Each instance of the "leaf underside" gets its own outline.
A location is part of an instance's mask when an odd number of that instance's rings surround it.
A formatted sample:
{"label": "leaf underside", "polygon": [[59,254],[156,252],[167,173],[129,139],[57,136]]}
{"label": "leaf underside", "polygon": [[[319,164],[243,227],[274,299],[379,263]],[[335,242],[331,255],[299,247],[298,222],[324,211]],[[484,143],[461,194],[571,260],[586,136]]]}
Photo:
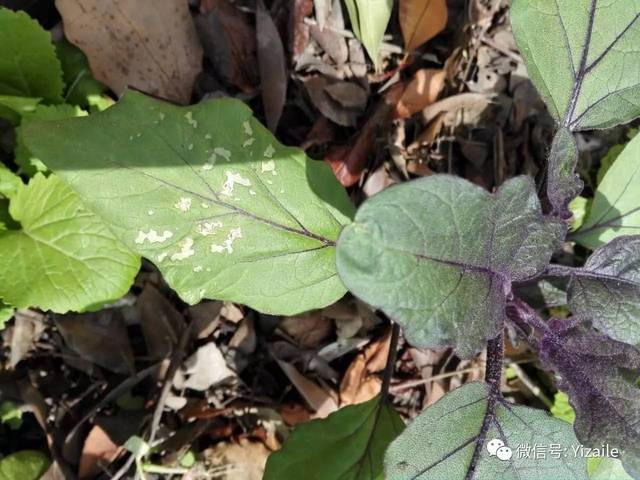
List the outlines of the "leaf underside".
{"label": "leaf underside", "polygon": [[76,191],[87,205],[104,220],[125,245],[155,263],[171,287],[187,302],[193,304],[206,297],[240,302],[267,313],[291,314],[331,304],[346,292],[335,271],[335,240],[342,226],[348,222],[354,208],[326,165],[308,159],[300,150],[281,146],[241,102],[230,99],[211,100],[192,107],[178,107],[129,91],[114,107],[89,117],[27,125],[24,130],[27,147]]}
{"label": "leaf underside", "polygon": [[631,344],[640,344],[640,236],[628,236],[618,238],[595,250],[584,265],[584,273],[573,277],[570,283],[568,293],[569,305],[574,315],[593,319],[594,326],[616,340]]}
{"label": "leaf underside", "polygon": [[263,480],[298,480],[304,471],[304,478],[311,480],[339,479],[344,480],[383,480],[383,456],[388,445],[404,428],[403,421],[391,406],[376,397],[366,402],[342,408],[325,419],[308,422],[296,427],[281,450],[269,456]]}
{"label": "leaf underside", "polygon": [[[492,403],[487,384],[472,382],[454,390],[421,413],[390,446],[385,457],[386,480],[513,480],[587,480],[586,460],[572,454],[572,448],[577,448],[579,444],[570,425],[552,417],[545,411],[500,402]],[[537,459],[530,454],[525,456],[527,446],[536,445],[560,444],[567,454],[566,457]],[[505,447],[511,449],[512,458],[502,460],[488,451],[488,444],[497,440],[502,441]]]}
{"label": "leaf underside", "polygon": [[571,403],[576,412],[575,428],[578,439],[587,446],[600,447],[605,444],[623,451],[622,463],[630,471],[640,471],[640,389],[636,383],[640,375],[640,351],[635,347],[612,339],[591,329],[586,323],[577,323],[564,320],[551,319],[540,343],[540,358],[547,367],[556,371],[560,378],[558,386],[569,394]]}
{"label": "leaf underside", "polygon": [[36,307],[61,313],[71,310],[81,311],[121,297],[127,292],[139,268],[139,259],[115,238],[100,219],[85,208],[73,191],[54,176],[47,178],[38,173],[28,185],[22,188],[12,198],[9,209],[12,217],[22,225],[20,230],[0,231],[0,299],[18,308]]}
{"label": "leaf underside", "polygon": [[412,345],[420,347],[453,346],[461,356],[470,356],[482,349],[486,340],[495,337],[503,327],[505,299],[513,281],[522,281],[534,276],[546,266],[565,229],[563,222],[542,215],[533,183],[530,178],[520,177],[507,181],[494,195],[460,178],[444,175],[436,175],[389,188],[365,202],[358,211],[354,222],[343,230],[338,243],[337,265],[341,278],[354,294],[383,311],[403,326],[405,334]]}

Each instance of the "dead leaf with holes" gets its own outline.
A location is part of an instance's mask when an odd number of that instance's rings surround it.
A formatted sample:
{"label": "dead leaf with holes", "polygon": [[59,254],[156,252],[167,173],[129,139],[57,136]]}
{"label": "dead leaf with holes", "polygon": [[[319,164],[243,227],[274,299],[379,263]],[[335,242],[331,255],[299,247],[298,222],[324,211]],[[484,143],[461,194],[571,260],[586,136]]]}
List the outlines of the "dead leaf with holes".
{"label": "dead leaf with holes", "polygon": [[120,96],[127,86],[181,104],[189,104],[195,79],[202,69],[202,51],[189,10],[188,2],[180,0],[56,0],[56,6],[63,19],[66,38],[81,49],[87,55],[93,75]]}
{"label": "dead leaf with holes", "polygon": [[400,0],[399,9],[399,20],[405,45],[405,49],[409,52],[433,38],[445,28],[448,17],[448,13],[446,4],[446,0]]}

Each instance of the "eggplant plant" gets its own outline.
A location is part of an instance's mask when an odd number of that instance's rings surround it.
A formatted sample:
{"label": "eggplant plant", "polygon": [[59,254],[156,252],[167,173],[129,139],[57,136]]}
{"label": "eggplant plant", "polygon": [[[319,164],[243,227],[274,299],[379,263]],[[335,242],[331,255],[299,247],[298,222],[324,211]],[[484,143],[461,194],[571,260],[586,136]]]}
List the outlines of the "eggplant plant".
{"label": "eggplant plant", "polygon": [[[576,172],[578,149],[574,134],[584,130],[610,128],[640,117],[640,4],[624,0],[514,0],[510,17],[517,44],[534,84],[558,124],[542,189],[526,176],[509,179],[493,193],[452,175],[435,175],[388,188],[355,209],[327,165],[310,160],[301,150],[281,145],[241,102],[230,99],[209,100],[190,107],[174,106],[129,90],[115,106],[89,116],[26,122],[20,126],[24,148],[52,174],[35,176],[27,186],[12,186],[9,210],[20,227],[0,232],[0,248],[13,254],[0,257],[0,299],[14,307],[39,306],[57,311],[83,310],[124,292],[141,255],[155,264],[173,290],[188,304],[211,298],[239,302],[264,313],[289,315],[329,305],[349,291],[400,326],[408,343],[419,348],[449,347],[466,359],[486,350],[486,379],[459,387],[428,408],[406,428],[387,397],[389,374],[380,396],[296,428],[283,447],[269,458],[265,475],[267,480],[308,479],[470,479],[571,480],[588,478],[586,456],[593,451],[620,460],[627,476],[640,479],[640,235],[640,138],[631,140],[605,175],[580,229],[569,233],[570,203],[584,187]],[[529,344],[568,395],[576,414],[574,427],[545,412],[507,402],[500,391],[505,330]],[[569,280],[565,299],[573,315],[568,318],[544,318],[520,293],[520,287],[557,278]],[[552,256],[569,240],[594,250],[582,266],[553,263]],[[61,195],[56,212],[38,206],[38,199]],[[57,260],[31,265],[26,253],[35,250]],[[554,446],[559,455],[530,455],[534,445]],[[11,282],[17,260],[29,266],[19,281]],[[88,280],[100,294],[98,299],[84,288]],[[0,98],[0,105],[18,105],[16,98]]]}

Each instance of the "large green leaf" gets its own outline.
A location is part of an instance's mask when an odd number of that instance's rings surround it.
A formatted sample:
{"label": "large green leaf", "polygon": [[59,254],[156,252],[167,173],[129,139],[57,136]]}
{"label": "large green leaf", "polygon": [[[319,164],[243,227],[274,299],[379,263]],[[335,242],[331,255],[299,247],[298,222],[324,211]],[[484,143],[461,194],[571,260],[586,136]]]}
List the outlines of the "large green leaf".
{"label": "large green leaf", "polygon": [[10,455],[0,460],[0,480],[39,480],[49,467],[50,461],[45,455],[38,451],[24,450]]}
{"label": "large green leaf", "polygon": [[[511,405],[490,395],[487,384],[473,382],[457,388],[428,408],[410,424],[406,430],[390,445],[385,458],[386,480],[561,480],[587,480],[586,460],[575,454],[574,449],[580,449],[571,425],[552,417],[545,411]],[[535,445],[545,449],[545,458],[536,458],[533,449]],[[551,456],[549,449],[551,445],[558,445],[558,454]],[[503,447],[496,452],[501,441]]]}
{"label": "large green leaf", "polygon": [[582,245],[592,248],[602,245],[619,236],[640,234],[640,177],[640,136],[636,135],[627,145],[607,171],[597,189],[589,212],[580,229],[574,234],[573,238]]}
{"label": "large green leaf", "polygon": [[454,346],[462,356],[470,356],[483,348],[487,339],[494,338],[503,327],[505,299],[513,281],[523,281],[538,274],[547,264],[565,229],[562,222],[542,215],[532,180],[526,176],[508,180],[494,195],[462,179],[446,175],[437,175],[392,187],[366,201],[358,210],[354,223],[346,227],[339,238],[337,263],[340,276],[353,293],[386,313],[401,324],[410,343],[420,347]]}
{"label": "large green leaf", "polygon": [[120,297],[128,290],[139,267],[139,259],[116,240],[101,220],[85,208],[73,191],[54,176],[47,178],[39,173],[11,199],[10,212],[13,218],[21,224],[21,230],[0,230],[0,298],[19,309],[34,306],[62,313],[71,310],[82,310]]}
{"label": "large green leaf", "polygon": [[62,101],[63,84],[61,66],[51,42],[51,35],[24,12],[16,12],[0,7],[0,94],[7,95],[30,97],[40,97],[50,103],[57,103]]}
{"label": "large green leaf", "polygon": [[383,480],[383,457],[387,446],[404,430],[404,424],[401,418],[389,404],[380,401],[380,397],[376,397],[366,402],[342,408],[325,419],[312,421],[297,426],[280,451],[269,456],[263,480],[296,480],[302,477],[309,480],[339,479],[344,480]]}
{"label": "large green leaf", "polygon": [[345,0],[352,27],[355,34],[362,42],[375,65],[379,66],[379,48],[391,16],[393,5],[393,0]]}
{"label": "large green leaf", "polygon": [[27,147],[64,179],[127,246],[156,263],[167,281],[187,303],[195,303],[206,297],[241,302],[264,312],[290,314],[330,304],[346,292],[335,270],[335,240],[342,226],[349,222],[352,206],[327,165],[310,160],[298,149],[281,146],[241,102],[229,98],[207,101],[192,107],[178,107],[129,91],[118,104],[101,113],[89,117],[29,125],[25,129]]}
{"label": "large green leaf", "polygon": [[552,114],[561,125],[573,131],[594,128],[606,128],[630,121],[640,115],[640,77],[637,72],[640,61],[640,27],[640,4],[632,0],[620,0],[613,2],[593,0],[516,0],[512,3],[510,15],[514,34],[532,80]]}
{"label": "large green leaf", "polygon": [[77,106],[66,104],[58,105],[39,105],[31,112],[23,114],[21,124],[16,129],[15,162],[20,166],[21,172],[32,177],[37,172],[47,172],[47,167],[38,158],[29,151],[25,144],[25,136],[24,131],[27,126],[35,121],[50,121],[83,116],[87,116],[87,112]]}

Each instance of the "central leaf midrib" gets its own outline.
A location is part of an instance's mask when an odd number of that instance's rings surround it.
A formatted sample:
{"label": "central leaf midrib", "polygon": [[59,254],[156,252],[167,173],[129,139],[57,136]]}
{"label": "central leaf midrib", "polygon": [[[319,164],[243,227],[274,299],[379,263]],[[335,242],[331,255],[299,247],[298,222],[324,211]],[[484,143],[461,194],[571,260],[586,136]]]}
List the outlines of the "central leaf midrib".
{"label": "central leaf midrib", "polygon": [[211,198],[197,192],[181,187],[163,179],[157,177],[137,168],[121,163],[113,159],[107,159],[108,162],[143,175],[153,180],[161,183],[169,187],[195,196],[238,214],[265,224],[275,228],[306,237],[320,242],[328,246],[335,246],[335,241],[309,231],[310,230],[300,230],[259,216],[236,206],[215,198]]}
{"label": "central leaf midrib", "polygon": [[426,254],[404,250],[399,248],[395,248],[388,245],[384,245],[384,248],[393,252],[411,255],[419,259],[424,260],[431,261],[445,265],[459,268],[465,271],[469,271],[478,273],[482,273],[502,279],[506,276],[504,273],[493,270],[488,267],[471,264],[455,260],[444,259],[430,256]]}

